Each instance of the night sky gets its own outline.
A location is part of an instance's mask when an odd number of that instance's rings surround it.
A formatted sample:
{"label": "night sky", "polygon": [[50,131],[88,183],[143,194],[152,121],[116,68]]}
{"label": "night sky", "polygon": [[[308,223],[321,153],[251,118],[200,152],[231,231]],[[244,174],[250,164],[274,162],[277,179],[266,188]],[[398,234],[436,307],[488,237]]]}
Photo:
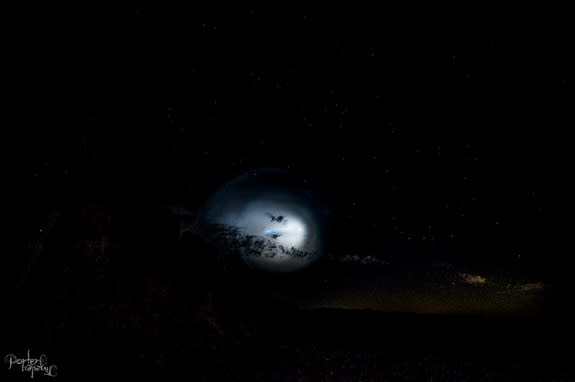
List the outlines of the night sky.
{"label": "night sky", "polygon": [[[268,10],[248,8],[226,12],[197,12],[182,9],[169,11],[168,38],[154,29],[154,12],[148,9],[134,9],[110,15],[103,11],[81,12],[75,18],[53,11],[33,15],[31,29],[21,31],[26,42],[24,89],[20,170],[30,200],[97,196],[114,200],[129,194],[133,201],[170,204],[182,200],[197,207],[221,184],[250,169],[262,167],[286,168],[304,177],[325,198],[331,209],[333,239],[328,243],[336,254],[372,255],[389,262],[413,264],[444,263],[465,265],[478,271],[522,272],[522,276],[536,282],[552,278],[559,237],[556,227],[562,225],[561,196],[566,175],[567,100],[570,86],[565,23],[545,14],[536,19],[500,15],[455,17],[447,15],[428,17],[382,9],[377,11],[344,7]],[[167,128],[156,112],[158,103],[167,96]],[[155,58],[156,47],[165,51],[166,61]]]}
{"label": "night sky", "polygon": [[296,171],[324,195],[332,211],[332,240],[328,243],[334,256],[358,255],[405,266],[452,265],[466,273],[494,277],[499,282],[545,283],[557,276],[554,268],[563,256],[557,227],[562,225],[561,185],[565,178],[566,154],[563,139],[567,125],[568,64],[565,23],[545,15],[521,18],[492,13],[454,17],[449,14],[422,16],[386,10],[311,7],[305,10],[285,9],[270,11],[255,9],[206,15],[189,12],[178,12],[170,26],[168,116],[177,161],[196,164],[187,179],[195,189],[204,189],[251,168],[276,167]]}
{"label": "night sky", "polygon": [[[42,269],[40,245],[51,236],[43,232],[71,211],[95,211],[96,216],[120,214],[128,230],[111,233],[111,240],[141,248],[174,248],[179,238],[166,228],[174,223],[174,206],[195,213],[221,185],[248,171],[261,168],[290,170],[321,198],[328,221],[325,254],[317,264],[298,274],[278,276],[256,272],[247,276],[269,287],[271,294],[303,308],[332,307],[427,313],[572,313],[567,225],[566,185],[572,172],[568,165],[572,114],[573,72],[568,14],[536,12],[510,15],[492,11],[415,13],[382,8],[352,7],[346,5],[268,8],[249,7],[204,11],[194,8],[172,8],[166,13],[148,7],[123,10],[36,8],[12,32],[18,54],[14,55],[17,76],[15,136],[8,144],[16,172],[19,212],[17,237],[34,260],[10,259],[7,283],[26,283],[31,269]],[[128,259],[147,264],[143,270],[195,265],[194,260],[165,256],[154,259],[148,252]]]}

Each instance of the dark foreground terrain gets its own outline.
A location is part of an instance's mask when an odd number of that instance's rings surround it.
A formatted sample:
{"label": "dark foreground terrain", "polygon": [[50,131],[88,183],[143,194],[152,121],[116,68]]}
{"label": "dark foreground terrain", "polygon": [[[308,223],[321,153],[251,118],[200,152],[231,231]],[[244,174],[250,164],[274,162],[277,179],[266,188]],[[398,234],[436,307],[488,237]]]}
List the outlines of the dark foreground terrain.
{"label": "dark foreground terrain", "polygon": [[[106,215],[80,210],[68,211],[38,248],[33,245],[23,255],[38,256],[30,271],[12,278],[3,302],[3,323],[0,340],[2,355],[14,354],[24,357],[29,348],[33,356],[46,355],[49,363],[58,366],[58,376],[53,380],[80,381],[117,379],[136,380],[153,375],[165,381],[551,381],[575,381],[572,346],[575,336],[570,316],[543,314],[530,317],[435,316],[358,310],[332,309],[302,310],[266,290],[265,285],[252,282],[249,274],[224,271],[213,248],[194,237],[185,238],[178,243],[170,237],[171,227],[163,223],[165,231],[151,225],[146,231],[132,229],[133,213],[124,226],[107,228]],[[2,380],[30,380],[30,375],[17,370],[9,370],[5,362],[1,368]],[[46,375],[35,375],[34,380],[50,380]],[[122,216],[114,215],[112,222],[122,221]],[[93,231],[102,224],[104,234]],[[151,238],[143,243],[133,237]],[[84,220],[91,220],[84,229]],[[11,269],[19,269],[14,262]]]}
{"label": "dark foreground terrain", "polygon": [[[502,318],[488,319],[473,317],[436,317],[380,313],[369,311],[291,311],[257,312],[257,308],[239,313],[204,311],[167,311],[147,312],[145,307],[118,306],[115,311],[100,311],[88,309],[67,313],[58,326],[48,330],[31,317],[45,317],[46,312],[29,312],[24,331],[22,321],[2,345],[24,354],[28,347],[35,353],[43,352],[59,369],[57,380],[94,380],[120,376],[137,379],[152,373],[159,373],[168,379],[207,381],[518,381],[575,381],[575,373],[570,346],[573,342],[573,333],[567,331],[567,323]],[[22,378],[21,373],[10,370],[8,376]],[[40,380],[50,377],[40,376]]]}
{"label": "dark foreground terrain", "polygon": [[[52,300],[46,296],[27,297],[11,302],[10,321],[3,332],[2,349],[4,353],[25,353],[29,347],[34,355],[46,354],[50,363],[58,366],[58,380],[105,380],[114,376],[136,380],[152,373],[159,373],[163,380],[219,381],[574,381],[575,375],[571,347],[575,338],[570,321],[564,319],[460,316],[431,316],[358,310],[324,309],[303,311],[261,298],[245,297],[246,290],[238,287],[207,292],[199,296],[180,294],[175,285],[141,282],[142,291],[134,290],[129,300],[118,295],[104,303],[94,296],[69,296],[67,302]],[[6,363],[2,371],[12,378],[23,378],[22,372],[8,371]],[[50,377],[35,376],[39,381]]]}

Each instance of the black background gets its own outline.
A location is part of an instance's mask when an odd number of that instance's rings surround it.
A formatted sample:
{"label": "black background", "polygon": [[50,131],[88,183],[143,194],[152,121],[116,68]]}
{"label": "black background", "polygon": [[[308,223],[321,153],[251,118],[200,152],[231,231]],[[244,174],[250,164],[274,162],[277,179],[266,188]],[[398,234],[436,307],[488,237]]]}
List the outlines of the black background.
{"label": "black background", "polygon": [[[568,24],[559,12],[509,14],[487,10],[431,13],[340,6],[311,8],[197,10],[170,9],[163,19],[153,9],[46,9],[33,11],[13,33],[19,47],[18,112],[14,158],[26,205],[45,204],[55,199],[92,198],[103,200],[129,199],[134,206],[164,205],[182,200],[196,208],[218,185],[250,169],[264,166],[290,169],[306,178],[327,200],[332,210],[334,233],[342,241],[330,244],[342,251],[374,251],[400,262],[442,261],[471,263],[481,267],[519,268],[552,278],[553,267],[566,253],[556,244],[565,237],[557,232],[564,226],[569,117],[567,101],[570,88]],[[168,120],[153,112],[167,98]]]}
{"label": "black background", "polygon": [[[222,183],[255,167],[288,168],[301,176],[322,195],[330,209],[330,252],[339,257],[352,252],[372,255],[400,264],[454,263],[480,271],[512,273],[554,286],[547,300],[553,313],[570,313],[568,227],[567,199],[571,116],[568,100],[573,88],[568,15],[559,11],[512,13],[490,10],[418,12],[344,6],[293,8],[287,5],[273,9],[250,7],[216,10],[131,8],[122,10],[51,8],[29,10],[9,33],[15,48],[15,118],[11,125],[16,136],[7,143],[11,166],[15,169],[18,216],[15,220],[20,249],[8,261],[6,285],[28,285],[30,245],[52,210],[69,217],[120,216],[120,224],[109,229],[124,245],[114,270],[135,266],[143,280],[161,278],[174,267],[195,267],[174,253],[158,260],[150,248],[175,248],[177,222],[166,207],[183,202],[194,210]],[[71,217],[50,239],[63,242],[70,232],[89,240]],[[41,275],[49,265],[32,266]]]}

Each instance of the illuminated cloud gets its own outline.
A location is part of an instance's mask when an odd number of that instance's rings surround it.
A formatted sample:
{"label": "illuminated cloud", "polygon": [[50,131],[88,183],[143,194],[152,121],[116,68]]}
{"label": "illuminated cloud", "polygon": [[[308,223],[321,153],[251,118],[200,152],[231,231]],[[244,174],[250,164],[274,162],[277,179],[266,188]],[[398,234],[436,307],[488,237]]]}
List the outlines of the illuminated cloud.
{"label": "illuminated cloud", "polygon": [[345,263],[356,263],[366,265],[370,265],[374,264],[385,265],[390,264],[389,262],[379,259],[374,256],[365,256],[353,255],[349,254],[344,256],[340,259],[340,262]]}
{"label": "illuminated cloud", "polygon": [[521,284],[516,286],[516,289],[521,292],[528,292],[540,290],[544,288],[544,284],[542,282],[538,282],[536,283],[529,283]]}
{"label": "illuminated cloud", "polygon": [[282,170],[272,169],[257,169],[244,174],[223,185],[208,200],[198,214],[196,223],[205,238],[216,245],[231,258],[238,255],[250,267],[266,271],[289,272],[299,270],[309,266],[321,256],[323,245],[323,210],[318,204],[317,198],[312,195],[311,190],[296,177]]}
{"label": "illuminated cloud", "polygon": [[465,283],[478,286],[479,285],[483,285],[487,283],[487,279],[486,278],[479,275],[473,275],[465,273],[460,273],[459,275]]}

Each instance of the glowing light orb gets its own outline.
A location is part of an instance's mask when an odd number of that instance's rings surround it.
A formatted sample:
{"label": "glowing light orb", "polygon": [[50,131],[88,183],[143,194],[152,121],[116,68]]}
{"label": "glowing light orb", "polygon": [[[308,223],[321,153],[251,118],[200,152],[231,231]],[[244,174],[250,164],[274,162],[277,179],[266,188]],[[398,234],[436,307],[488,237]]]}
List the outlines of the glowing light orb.
{"label": "glowing light orb", "polygon": [[323,241],[323,224],[321,210],[313,194],[304,183],[285,171],[270,169],[262,169],[249,172],[224,185],[209,199],[199,216],[199,224],[211,241],[215,241],[231,255],[238,255],[248,266],[262,270],[286,272],[299,270],[310,265],[318,259],[321,254]]}

